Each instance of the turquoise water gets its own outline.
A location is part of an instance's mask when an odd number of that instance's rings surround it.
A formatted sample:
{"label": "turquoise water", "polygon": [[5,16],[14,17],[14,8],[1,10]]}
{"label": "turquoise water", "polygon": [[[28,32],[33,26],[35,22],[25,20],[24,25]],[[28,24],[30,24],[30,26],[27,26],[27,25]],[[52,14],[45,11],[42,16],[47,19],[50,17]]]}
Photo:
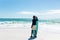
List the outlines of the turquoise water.
{"label": "turquoise water", "polygon": [[[6,22],[4,21],[13,22],[32,22],[32,19],[30,18],[0,18],[0,22]],[[46,23],[60,23],[60,20],[45,20],[39,19],[39,22]]]}
{"label": "turquoise water", "polygon": [[33,19],[25,18],[0,18],[0,22],[3,21],[31,21]]}

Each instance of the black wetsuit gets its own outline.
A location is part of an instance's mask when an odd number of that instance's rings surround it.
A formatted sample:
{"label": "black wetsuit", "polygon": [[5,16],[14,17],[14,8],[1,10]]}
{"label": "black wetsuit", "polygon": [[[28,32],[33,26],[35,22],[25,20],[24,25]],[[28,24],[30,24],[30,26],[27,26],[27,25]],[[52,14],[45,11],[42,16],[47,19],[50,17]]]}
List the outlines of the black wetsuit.
{"label": "black wetsuit", "polygon": [[36,19],[33,19],[32,22],[32,26],[35,25],[36,25]]}
{"label": "black wetsuit", "polygon": [[32,22],[32,26],[35,25],[36,25],[36,21],[38,21],[38,19],[33,19]]}

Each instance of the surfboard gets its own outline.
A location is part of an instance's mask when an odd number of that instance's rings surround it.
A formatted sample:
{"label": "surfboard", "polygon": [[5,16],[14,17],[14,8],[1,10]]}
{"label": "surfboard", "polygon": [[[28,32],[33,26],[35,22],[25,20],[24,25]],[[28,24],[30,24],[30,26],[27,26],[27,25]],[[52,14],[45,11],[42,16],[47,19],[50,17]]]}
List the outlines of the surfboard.
{"label": "surfboard", "polygon": [[38,33],[38,21],[36,21],[36,29]]}

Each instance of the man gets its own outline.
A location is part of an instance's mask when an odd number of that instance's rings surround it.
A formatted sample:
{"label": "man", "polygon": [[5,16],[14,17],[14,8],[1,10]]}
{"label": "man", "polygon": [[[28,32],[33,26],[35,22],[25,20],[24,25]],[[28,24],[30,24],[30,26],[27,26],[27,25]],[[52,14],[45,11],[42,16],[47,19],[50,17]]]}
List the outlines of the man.
{"label": "man", "polygon": [[35,16],[33,16],[32,23],[31,30],[32,28],[31,33],[31,38],[36,38],[37,37],[38,25],[38,18]]}

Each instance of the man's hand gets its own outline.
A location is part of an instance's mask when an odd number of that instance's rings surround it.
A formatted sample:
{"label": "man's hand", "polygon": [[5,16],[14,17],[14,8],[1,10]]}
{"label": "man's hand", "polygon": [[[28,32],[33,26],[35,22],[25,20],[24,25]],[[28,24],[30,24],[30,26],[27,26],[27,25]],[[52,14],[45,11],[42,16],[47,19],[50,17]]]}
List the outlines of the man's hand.
{"label": "man's hand", "polygon": [[33,27],[32,25],[31,28]]}
{"label": "man's hand", "polygon": [[31,27],[32,29],[32,26]]}

